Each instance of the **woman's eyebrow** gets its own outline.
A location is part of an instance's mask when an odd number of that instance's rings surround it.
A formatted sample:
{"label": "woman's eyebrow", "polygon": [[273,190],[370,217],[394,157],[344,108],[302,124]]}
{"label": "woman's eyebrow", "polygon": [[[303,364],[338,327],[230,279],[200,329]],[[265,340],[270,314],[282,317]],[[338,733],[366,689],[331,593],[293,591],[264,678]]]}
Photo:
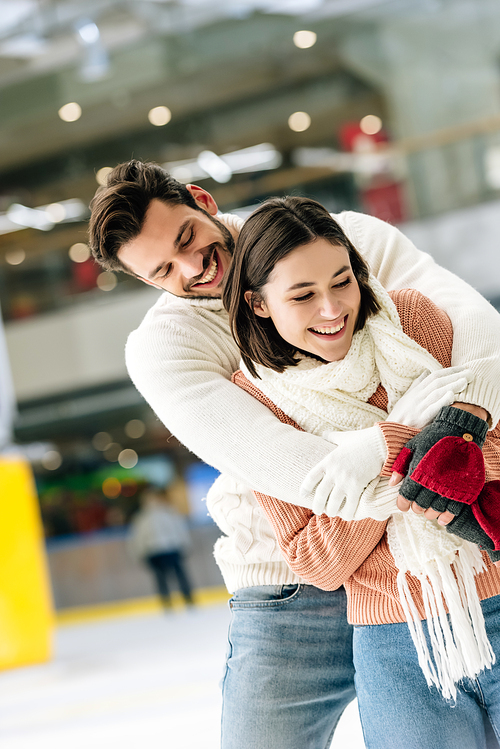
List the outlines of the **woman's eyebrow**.
{"label": "woman's eyebrow", "polygon": [[[307,287],[314,285],[314,282],[301,282],[294,284],[286,289],[287,292],[302,288]],[[342,274],[343,272],[351,270],[350,266],[345,265],[341,268],[335,273],[333,274],[332,279]]]}

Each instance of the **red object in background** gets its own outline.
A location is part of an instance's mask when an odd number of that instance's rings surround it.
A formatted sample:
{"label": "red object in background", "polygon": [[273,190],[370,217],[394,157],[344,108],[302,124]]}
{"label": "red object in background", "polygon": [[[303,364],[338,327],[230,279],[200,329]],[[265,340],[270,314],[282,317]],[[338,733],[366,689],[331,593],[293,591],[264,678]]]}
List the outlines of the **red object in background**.
{"label": "red object in background", "polygon": [[[407,219],[402,182],[395,181],[388,172],[387,174],[375,174],[358,185],[359,193],[363,211],[380,219],[393,224],[401,223]],[[375,134],[367,134],[362,131],[359,122],[348,122],[342,125],[338,135],[341,148],[345,151],[361,155],[365,154],[376,153],[379,148],[389,142],[388,134],[383,128]]]}
{"label": "red object in background", "polygon": [[75,292],[83,292],[95,288],[97,278],[101,271],[100,267],[95,262],[92,258],[90,258],[81,263],[72,263],[72,278]]}
{"label": "red object in background", "polygon": [[407,219],[406,213],[404,207],[403,193],[402,184],[398,182],[388,182],[363,189],[360,193],[363,211],[380,219],[393,224],[401,223]]}
{"label": "red object in background", "polygon": [[340,146],[344,151],[353,152],[365,151],[368,150],[362,146],[370,141],[374,146],[373,150],[376,150],[376,146],[381,143],[387,143],[389,139],[387,133],[383,128],[375,134],[367,134],[362,131],[358,122],[348,122],[342,125],[338,134]]}

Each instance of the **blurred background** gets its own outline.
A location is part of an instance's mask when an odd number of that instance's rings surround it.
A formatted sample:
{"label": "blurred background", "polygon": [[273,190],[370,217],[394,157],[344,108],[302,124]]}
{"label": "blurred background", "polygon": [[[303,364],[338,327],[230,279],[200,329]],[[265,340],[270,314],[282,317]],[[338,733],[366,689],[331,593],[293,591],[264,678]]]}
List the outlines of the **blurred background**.
{"label": "blurred background", "polygon": [[181,181],[197,183],[212,193],[221,210],[247,215],[264,197],[293,193],[317,198],[335,213],[349,208],[370,213],[395,224],[441,264],[466,279],[500,310],[500,6],[496,0],[0,0],[0,297],[5,333],[0,403],[6,431],[14,399],[13,434],[33,472],[55,607],[59,611],[108,606],[155,595],[154,579],[129,551],[130,525],[145,489],[157,488],[188,522],[192,543],[186,550],[186,567],[196,595],[222,594],[222,581],[211,555],[217,533],[202,500],[216,473],[182,448],[150,411],[128,379],[123,354],[125,341],[159,294],[129,276],[100,271],[90,258],[86,240],[89,202],[111,167],[132,157],[161,163]]}

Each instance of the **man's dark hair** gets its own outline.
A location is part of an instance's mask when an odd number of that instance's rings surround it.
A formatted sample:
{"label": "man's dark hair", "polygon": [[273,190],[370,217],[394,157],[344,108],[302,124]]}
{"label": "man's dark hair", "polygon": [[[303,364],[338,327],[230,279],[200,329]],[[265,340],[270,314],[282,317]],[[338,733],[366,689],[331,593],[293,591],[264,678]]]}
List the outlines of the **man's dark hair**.
{"label": "man's dark hair", "polygon": [[134,275],[120,260],[117,255],[119,251],[124,245],[138,236],[143,228],[146,212],[152,200],[156,199],[172,205],[184,204],[196,210],[201,210],[186,186],[176,180],[157,164],[131,160],[115,167],[108,175],[106,186],[99,188],[90,204],[91,214],[89,225],[89,244],[94,260],[107,270],[119,270]]}
{"label": "man's dark hair", "polygon": [[226,277],[223,294],[223,303],[229,314],[231,329],[248,370],[256,377],[255,362],[280,373],[287,367],[298,364],[297,349],[283,339],[277,331],[271,319],[257,316],[245,299],[245,292],[252,291],[252,303],[264,298],[262,291],[277,263],[299,246],[308,244],[319,238],[323,238],[333,245],[340,245],[347,250],[354,275],[360,288],[361,302],[354,333],[361,329],[369,316],[379,311],[380,306],[369,283],[369,267],[338,224],[321,204],[308,198],[286,197],[269,199],[247,218],[237,240],[232,263]]}

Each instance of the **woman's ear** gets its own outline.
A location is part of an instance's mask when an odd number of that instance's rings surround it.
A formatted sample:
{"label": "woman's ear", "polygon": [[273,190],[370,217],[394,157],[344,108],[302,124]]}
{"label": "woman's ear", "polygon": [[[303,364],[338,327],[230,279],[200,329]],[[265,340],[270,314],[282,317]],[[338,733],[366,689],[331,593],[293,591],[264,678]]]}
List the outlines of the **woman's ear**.
{"label": "woman's ear", "polygon": [[214,217],[218,211],[217,205],[212,195],[202,188],[198,186],[187,183],[186,187],[193,197],[200,208],[201,208]]}
{"label": "woman's ear", "polygon": [[244,296],[245,300],[250,307],[253,311],[255,315],[265,318],[271,317],[265,302],[261,296],[251,291],[245,291]]}

